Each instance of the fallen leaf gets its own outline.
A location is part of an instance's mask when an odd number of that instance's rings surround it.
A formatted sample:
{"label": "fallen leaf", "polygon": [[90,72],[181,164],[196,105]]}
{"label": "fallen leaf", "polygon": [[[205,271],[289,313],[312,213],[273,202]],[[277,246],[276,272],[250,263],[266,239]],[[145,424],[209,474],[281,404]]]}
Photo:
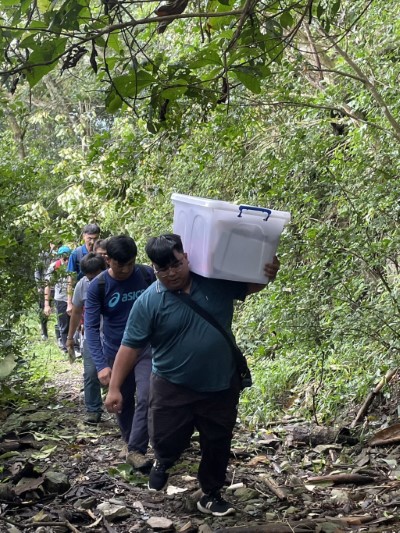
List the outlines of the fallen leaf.
{"label": "fallen leaf", "polygon": [[368,444],[371,446],[378,445],[384,445],[387,440],[391,445],[391,443],[400,442],[400,424],[394,424],[394,425],[379,431],[375,434]]}
{"label": "fallen leaf", "polygon": [[249,466],[255,466],[259,464],[268,464],[270,463],[270,459],[265,455],[258,455],[249,460],[247,464]]}
{"label": "fallen leaf", "polygon": [[41,476],[37,478],[23,478],[19,481],[14,490],[15,494],[20,495],[26,492],[31,491],[36,489],[42,485],[44,481],[44,477]]}
{"label": "fallen leaf", "polygon": [[171,485],[168,485],[167,490],[168,491],[166,491],[168,495],[172,495],[180,493],[185,492],[189,489],[185,488],[182,488]]}
{"label": "fallen leaf", "polygon": [[164,517],[151,517],[147,520],[147,524],[154,529],[170,529],[173,524],[172,520],[169,519]]}

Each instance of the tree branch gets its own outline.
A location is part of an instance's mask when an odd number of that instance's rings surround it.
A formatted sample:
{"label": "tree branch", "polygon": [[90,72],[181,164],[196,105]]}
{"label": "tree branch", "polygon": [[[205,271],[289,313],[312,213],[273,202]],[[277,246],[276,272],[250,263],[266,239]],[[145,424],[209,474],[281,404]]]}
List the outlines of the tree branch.
{"label": "tree branch", "polygon": [[[123,23],[114,24],[107,26],[101,30],[96,31],[92,31],[86,34],[73,33],[63,32],[55,32],[46,28],[40,29],[40,33],[46,33],[60,37],[61,36],[78,40],[68,48],[62,53],[50,60],[36,63],[31,65],[27,64],[12,69],[0,71],[0,75],[10,75],[18,73],[34,67],[51,65],[66,55],[79,46],[105,35],[109,35],[110,33],[142,25],[154,23],[159,23],[163,21],[170,21],[178,19],[209,18],[216,18],[230,16],[239,16],[243,14],[243,9],[241,10],[234,10],[227,12],[216,13],[212,12],[190,13],[185,13],[174,15],[169,15],[158,17],[147,17]],[[17,31],[21,31],[22,28],[17,27],[0,25],[0,30]],[[38,28],[23,28],[24,31],[30,31],[38,33]]]}
{"label": "tree branch", "polygon": [[342,49],[332,37],[320,26],[319,31],[329,41],[337,52],[356,73],[360,80],[373,96],[378,104],[382,109],[385,116],[392,127],[396,138],[400,143],[400,123],[395,119],[375,85],[363,72],[354,60],[350,57],[346,51]]}

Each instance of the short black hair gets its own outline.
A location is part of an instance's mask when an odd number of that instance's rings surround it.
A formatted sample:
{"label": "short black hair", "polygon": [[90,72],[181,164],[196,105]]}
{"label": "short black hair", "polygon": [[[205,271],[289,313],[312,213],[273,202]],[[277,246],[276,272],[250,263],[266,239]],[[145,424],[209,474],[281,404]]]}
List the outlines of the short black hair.
{"label": "short black hair", "polygon": [[82,230],[82,234],[100,234],[101,231],[99,226],[95,223],[91,223],[84,226]]}
{"label": "short black hair", "polygon": [[107,239],[99,239],[94,242],[93,249],[95,251],[99,248],[106,249],[106,247]]}
{"label": "short black hair", "polygon": [[105,270],[107,266],[104,257],[100,256],[93,252],[90,252],[83,257],[80,263],[80,268],[83,274],[85,275],[89,274],[93,274],[97,272]]}
{"label": "short black hair", "polygon": [[130,236],[122,235],[114,236],[108,238],[106,244],[106,249],[108,257],[121,263],[125,263],[129,261],[137,256],[137,247],[135,241]]}
{"label": "short black hair", "polygon": [[145,250],[150,260],[162,268],[166,267],[172,263],[176,262],[176,258],[173,252],[184,253],[181,237],[176,234],[163,234],[157,237],[153,237],[149,239],[146,245]]}

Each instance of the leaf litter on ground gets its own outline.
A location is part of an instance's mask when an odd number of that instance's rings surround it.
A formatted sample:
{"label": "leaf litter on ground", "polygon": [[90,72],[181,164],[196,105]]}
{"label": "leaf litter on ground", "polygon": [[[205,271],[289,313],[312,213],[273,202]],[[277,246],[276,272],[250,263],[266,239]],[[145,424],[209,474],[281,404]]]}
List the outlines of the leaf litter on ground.
{"label": "leaf litter on ground", "polygon": [[147,490],[147,475],[133,470],[120,456],[123,446],[113,416],[104,413],[102,422],[95,427],[84,425],[85,416],[81,388],[81,366],[76,364],[70,371],[55,378],[59,393],[56,405],[41,405],[14,413],[3,420],[0,446],[3,467],[0,473],[0,531],[10,533],[94,532],[119,533],[148,532],[153,531],[258,533],[367,531],[400,532],[400,452],[395,445],[372,446],[373,440],[367,440],[367,435],[379,430],[378,439],[396,437],[398,429],[390,430],[390,422],[397,422],[397,405],[385,406],[384,424],[367,421],[362,428],[363,435],[353,432],[349,443],[339,438],[340,428],[323,428],[304,421],[283,420],[272,427],[251,432],[239,424],[236,428],[224,496],[236,506],[236,515],[221,518],[200,514],[196,505],[201,493],[196,479],[200,450],[197,436],[193,439],[190,447],[171,471],[168,490],[154,494]]}

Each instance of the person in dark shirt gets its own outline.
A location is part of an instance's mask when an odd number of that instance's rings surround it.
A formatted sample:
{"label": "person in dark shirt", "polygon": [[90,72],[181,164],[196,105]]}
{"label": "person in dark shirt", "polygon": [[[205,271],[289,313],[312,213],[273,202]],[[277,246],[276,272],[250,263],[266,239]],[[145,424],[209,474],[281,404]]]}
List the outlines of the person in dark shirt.
{"label": "person in dark shirt", "polygon": [[[234,507],[221,496],[230,454],[230,449],[241,384],[232,346],[218,329],[173,293],[185,293],[217,321],[229,337],[234,340],[231,329],[234,299],[244,300],[246,296],[261,291],[266,285],[206,278],[190,272],[188,256],[184,251],[180,237],[174,234],[166,234],[150,239],[146,247],[146,252],[152,263],[158,280],[135,303],[130,314],[120,348],[115,361],[105,405],[110,412],[120,413],[124,401],[121,385],[136,363],[143,347],[151,343],[153,354],[153,367],[150,384],[149,425],[150,438],[156,459],[149,475],[149,490],[162,490],[168,482],[168,470],[176,461],[187,446],[195,428],[200,432],[201,459],[198,474],[199,483],[204,494],[197,503],[199,511],[217,516],[225,516],[235,512]],[[275,257],[273,263],[265,265],[264,270],[266,276],[273,281],[279,269],[279,260]]]}
{"label": "person in dark shirt", "polygon": [[68,288],[67,313],[71,316],[72,308],[72,299],[74,286],[83,276],[80,266],[80,262],[85,255],[93,251],[95,242],[99,239],[100,231],[100,227],[96,224],[92,223],[84,226],[82,230],[82,236],[84,244],[74,249],[69,258],[67,270],[71,274],[68,279]]}
{"label": "person in dark shirt", "polygon": [[[90,354],[94,361],[101,384],[105,387],[109,384],[115,357],[121,342],[128,316],[135,301],[155,279],[152,267],[136,266],[137,246],[130,236],[120,235],[111,237],[106,242],[107,260],[109,268],[92,281],[88,289],[85,305],[85,332]],[[151,345],[144,345],[140,353],[136,367],[127,376],[122,388],[124,399],[124,407],[117,417],[123,438],[127,445],[127,462],[135,468],[142,469],[149,467],[149,460],[146,456],[148,444],[148,404],[149,382],[151,370]],[[136,392],[136,408],[135,405],[135,390]],[[100,329],[102,320],[102,334]]]}

